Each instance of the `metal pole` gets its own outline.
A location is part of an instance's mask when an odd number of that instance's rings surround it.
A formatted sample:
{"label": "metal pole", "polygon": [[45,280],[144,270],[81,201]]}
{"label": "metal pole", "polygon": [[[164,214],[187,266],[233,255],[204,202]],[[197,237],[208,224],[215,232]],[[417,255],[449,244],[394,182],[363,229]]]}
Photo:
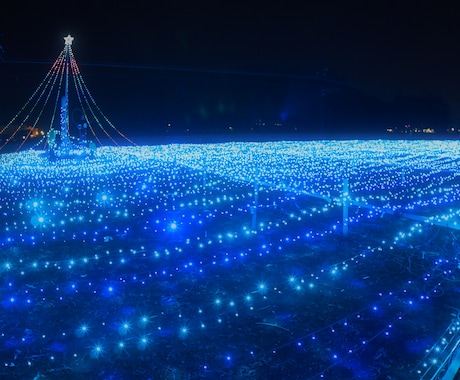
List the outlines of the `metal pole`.
{"label": "metal pole", "polygon": [[258,178],[259,172],[257,168],[256,169],[255,173],[254,186],[254,202],[252,208],[251,206],[252,222],[252,230],[255,231],[257,223],[257,219],[258,199],[258,191],[259,183],[258,185],[259,180]]}
{"label": "metal pole", "polygon": [[349,223],[348,217],[349,197],[349,189],[348,178],[344,178],[343,183],[343,191],[342,195],[343,209],[343,235],[347,235],[348,233],[348,221]]}
{"label": "metal pole", "polygon": [[207,179],[207,162],[206,155],[204,155],[203,160],[203,187],[206,187]]}
{"label": "metal pole", "polygon": [[65,155],[69,153],[70,148],[69,127],[68,97],[69,87],[69,80],[70,52],[70,46],[72,42],[73,38],[69,36],[65,38],[65,93],[61,101],[61,145],[60,149]]}

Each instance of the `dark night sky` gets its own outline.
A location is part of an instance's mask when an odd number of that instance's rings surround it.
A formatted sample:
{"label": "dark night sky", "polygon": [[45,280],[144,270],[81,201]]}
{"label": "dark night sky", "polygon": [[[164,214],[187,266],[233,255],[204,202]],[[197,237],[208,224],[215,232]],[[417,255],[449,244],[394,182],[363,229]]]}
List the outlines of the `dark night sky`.
{"label": "dark night sky", "polygon": [[[281,81],[284,75],[312,76],[326,67],[330,75],[367,95],[390,102],[396,96],[434,96],[448,104],[453,125],[460,125],[460,55],[458,42],[460,38],[459,8],[449,1],[352,1],[305,1],[303,5],[291,1],[245,2],[165,2],[113,1],[109,3],[69,1],[46,7],[43,2],[26,3],[9,1],[0,13],[0,42],[4,50],[2,67],[14,65],[8,61],[54,61],[63,47],[63,37],[70,33],[75,37],[73,50],[87,83],[104,107],[109,107],[110,102],[126,104],[125,114],[134,113],[133,120],[139,121],[142,115],[153,123],[163,123],[169,116],[164,105],[156,100],[162,97],[177,97],[177,103],[170,99],[169,106],[175,105],[175,112],[181,113],[181,99],[200,99],[202,111],[212,107],[213,98],[221,97],[220,107],[238,113],[238,107],[232,99],[246,87],[233,84],[225,89],[229,82],[251,83],[252,75],[235,75],[235,71],[251,74],[271,73],[265,77],[254,76],[253,84],[266,93],[274,90],[273,98],[281,97],[276,90],[283,87],[283,104],[294,102],[298,92],[285,89],[293,87],[291,78],[290,86],[269,85],[263,81]],[[18,66],[38,75],[30,89],[19,81],[14,91],[24,91],[22,99],[27,99],[33,87],[46,72],[46,66],[31,63]],[[18,102],[11,110],[1,107],[0,124],[4,124],[22,104]],[[0,89],[2,103],[9,97],[11,89]],[[199,86],[186,86],[194,80],[193,75],[199,75]],[[158,81],[162,75],[170,78],[167,86]],[[172,83],[176,86],[175,92],[164,88]],[[115,119],[125,123],[114,109]],[[212,87],[212,97],[203,94]],[[151,67],[147,69],[136,69],[137,65]],[[156,112],[155,103],[163,109]],[[229,111],[228,121],[233,117]],[[141,101],[135,98],[142,94]],[[112,111],[106,108],[109,117]]]}

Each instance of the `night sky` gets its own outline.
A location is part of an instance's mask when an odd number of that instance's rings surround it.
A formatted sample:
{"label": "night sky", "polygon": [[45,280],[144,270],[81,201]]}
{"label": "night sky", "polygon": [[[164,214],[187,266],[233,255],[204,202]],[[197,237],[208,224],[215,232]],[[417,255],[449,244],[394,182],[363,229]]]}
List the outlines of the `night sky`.
{"label": "night sky", "polygon": [[12,1],[2,8],[0,19],[0,44],[3,50],[0,66],[0,125],[6,124],[32,93],[64,46],[63,37],[71,33],[75,38],[72,48],[86,82],[97,102],[113,122],[121,129],[144,135],[164,133],[169,122],[176,133],[226,132],[231,125],[235,131],[317,132],[324,129],[337,132],[360,131],[378,131],[408,123],[442,128],[460,125],[460,68],[458,7],[447,1],[361,2],[326,1],[298,3],[285,1],[253,2],[121,2],[100,3],[68,2],[46,7],[40,1],[25,5]]}

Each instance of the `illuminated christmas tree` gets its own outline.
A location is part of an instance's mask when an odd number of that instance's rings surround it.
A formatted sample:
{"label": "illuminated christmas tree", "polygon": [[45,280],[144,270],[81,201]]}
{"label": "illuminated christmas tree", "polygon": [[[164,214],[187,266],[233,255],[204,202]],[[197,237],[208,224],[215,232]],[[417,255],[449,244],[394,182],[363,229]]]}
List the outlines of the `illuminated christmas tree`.
{"label": "illuminated christmas tree", "polygon": [[[21,109],[13,118],[0,132],[5,138],[3,143],[0,147],[1,152],[6,146],[11,146],[10,150],[18,151],[27,147],[46,150],[51,158],[85,157],[94,154],[96,147],[108,144],[119,145],[122,140],[131,144],[135,144],[113,125],[96,103],[84,81],[72,50],[73,37],[69,35],[64,38],[65,43],[64,48],[40,84]],[[77,121],[73,120],[78,133],[77,137],[71,135],[71,119],[69,111],[69,104],[72,100],[77,104],[77,109],[81,111],[81,118]]]}

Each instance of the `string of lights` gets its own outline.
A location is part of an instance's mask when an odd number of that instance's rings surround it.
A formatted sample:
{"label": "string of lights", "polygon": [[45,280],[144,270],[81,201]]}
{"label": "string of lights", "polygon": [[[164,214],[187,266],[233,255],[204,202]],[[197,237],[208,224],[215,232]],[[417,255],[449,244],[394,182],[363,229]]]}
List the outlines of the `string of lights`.
{"label": "string of lights", "polygon": [[[91,132],[93,138],[100,145],[104,144],[102,140],[97,134],[96,127],[101,130],[107,140],[115,145],[121,144],[108,132],[109,128],[125,141],[134,145],[136,144],[113,125],[102,112],[92,96],[84,82],[71,47],[73,37],[67,36],[65,40],[65,46],[39,86],[25,104],[13,118],[0,132],[7,136],[0,149],[1,152],[5,147],[14,145],[14,150],[18,151],[25,148],[45,148],[45,145],[59,153],[56,149],[58,142],[55,137],[63,132],[54,124],[59,102],[63,94],[68,97],[69,83],[70,76],[73,87],[72,99],[78,100],[78,105],[81,109],[85,121],[80,125],[72,126],[72,129],[79,129],[79,136],[61,136],[64,145],[70,145],[62,149],[68,154],[67,150],[71,148],[72,152],[76,153],[85,151],[82,144],[87,143],[86,128]],[[49,100],[56,93],[56,101],[53,106]],[[66,130],[70,128],[69,117],[65,114],[65,124],[69,124]],[[38,137],[39,142],[28,143]],[[45,120],[50,120],[50,124],[45,126]],[[103,127],[104,122],[108,127]]]}
{"label": "string of lights", "polygon": [[[77,64],[72,51],[70,51],[71,65],[73,75],[75,82],[75,86],[80,90],[76,93],[82,94],[84,98],[86,106],[90,111],[95,120],[96,120],[97,124],[115,145],[119,145],[103,127],[102,123],[98,119],[96,114],[102,115],[101,116],[107,124],[109,126],[120,136],[125,140],[131,144],[136,145],[136,144],[118,129],[114,126],[101,110],[95,101],[90,92],[84,81]],[[82,109],[86,118],[85,110],[85,106]],[[92,105],[96,108],[97,112],[92,109]],[[86,96],[86,94],[91,101],[90,104]],[[79,95],[80,104],[82,104],[81,100]]]}
{"label": "string of lights", "polygon": [[[433,349],[451,323],[458,272],[458,230],[434,224],[437,220],[459,221],[458,142],[352,141],[268,142],[264,143],[188,144],[126,147],[99,147],[93,159],[49,161],[39,150],[0,155],[0,210],[2,217],[0,248],[3,257],[0,302],[7,319],[0,330],[0,342],[6,349],[1,359],[8,373],[33,373],[66,368],[77,374],[97,369],[121,376],[134,367],[147,368],[149,375],[165,376],[170,370],[178,376],[212,378],[223,376],[332,378],[374,378],[382,374],[418,378],[428,365],[432,374],[439,369],[454,343],[453,339]],[[382,206],[378,209],[350,206],[349,235],[342,235],[343,178],[349,178],[350,200]],[[382,208],[409,211],[426,217],[426,222],[409,220],[397,213],[380,212]],[[251,212],[257,212],[257,223],[253,226]],[[440,188],[432,186],[435,177]]]}

